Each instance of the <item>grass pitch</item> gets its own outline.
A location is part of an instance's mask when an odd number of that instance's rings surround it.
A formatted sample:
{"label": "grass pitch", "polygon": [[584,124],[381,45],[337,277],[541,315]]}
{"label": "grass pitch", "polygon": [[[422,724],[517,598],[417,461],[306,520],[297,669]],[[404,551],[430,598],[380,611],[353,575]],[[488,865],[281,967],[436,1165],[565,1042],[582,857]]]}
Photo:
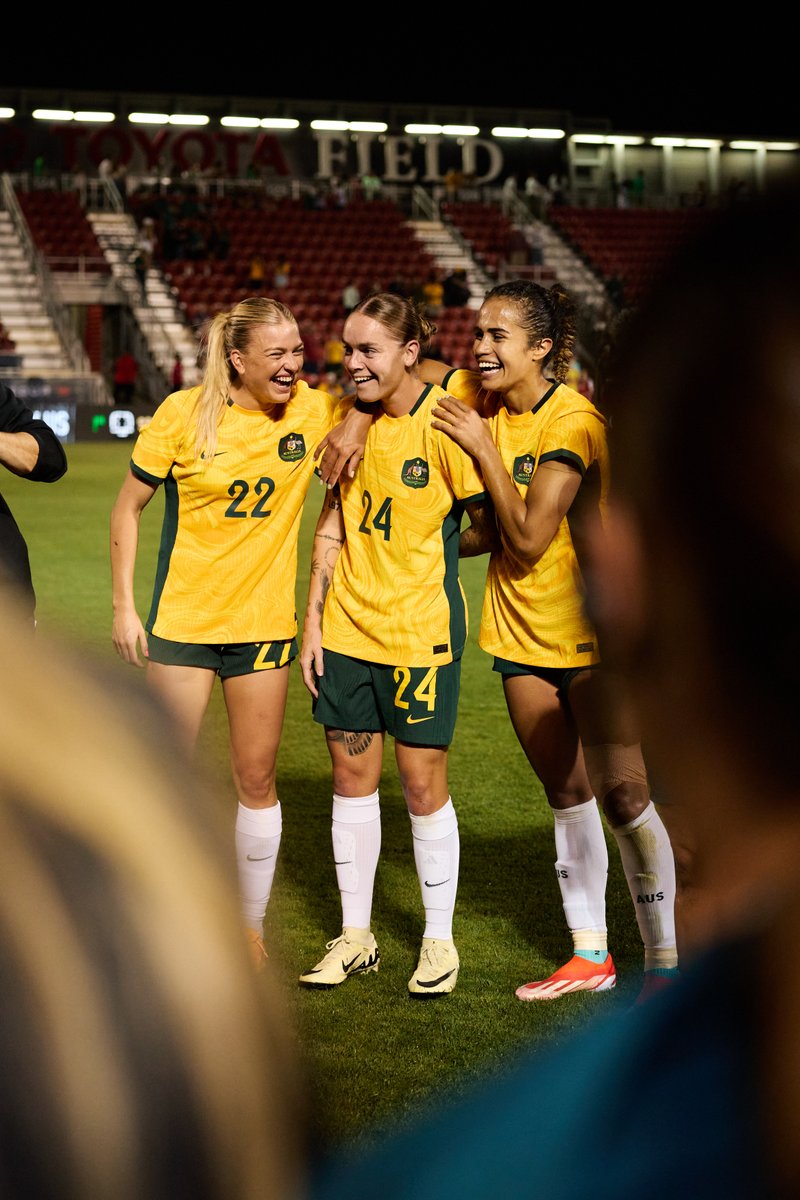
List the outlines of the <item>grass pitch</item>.
{"label": "grass pitch", "polygon": [[[486,559],[463,561],[462,580],[470,608],[471,636],[464,656],[459,721],[450,756],[450,784],[461,832],[461,871],[454,932],[462,963],[457,990],[450,996],[422,1003],[409,998],[405,985],[416,963],[423,922],[408,819],[396,775],[392,741],[388,738],[382,782],[382,850],[375,890],[373,926],[381,952],[380,972],[352,979],[332,992],[308,991],[297,986],[297,975],[316,961],[340,929],[341,914],[330,845],[331,774],[322,729],[314,723],[298,666],[293,666],[277,776],[284,823],[281,855],[266,924],[266,944],[292,1014],[320,1134],[338,1143],[367,1139],[382,1126],[401,1123],[482,1075],[501,1069],[534,1043],[567,1038],[593,1014],[632,1004],[641,981],[642,949],[614,839],[609,835],[608,925],[610,946],[620,977],[615,992],[575,995],[554,1002],[522,1004],[513,997],[518,984],[547,975],[572,954],[554,873],[553,821],[539,784],[525,761],[507,718],[500,681],[476,641]],[[54,485],[32,484],[3,472],[0,486],[29,544],[40,629],[63,640],[128,688],[143,691],[145,674],[121,663],[112,647],[108,523],[111,506],[127,469],[131,443],[68,445],[69,471]],[[208,711],[199,754],[233,823],[236,799],[228,768],[227,725],[219,687]],[[164,503],[158,493],[143,514],[136,581],[140,615],[145,618],[149,605]],[[301,532],[296,610],[304,612],[311,538],[322,497],[322,487],[312,483]]]}

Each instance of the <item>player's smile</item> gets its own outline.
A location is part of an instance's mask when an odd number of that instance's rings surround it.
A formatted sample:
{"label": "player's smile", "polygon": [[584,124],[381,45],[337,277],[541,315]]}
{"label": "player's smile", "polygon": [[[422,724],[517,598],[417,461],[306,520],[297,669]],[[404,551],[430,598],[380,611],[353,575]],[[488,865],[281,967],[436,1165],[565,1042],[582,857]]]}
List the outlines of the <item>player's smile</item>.
{"label": "player's smile", "polygon": [[287,402],[303,365],[304,349],[297,326],[288,320],[275,324],[264,323],[255,327],[245,350],[232,352],[231,359],[239,374],[238,384],[233,385],[232,396],[241,407],[254,408]]}
{"label": "player's smile", "polygon": [[488,390],[500,390],[507,396],[513,395],[526,396],[530,386],[531,366],[536,357],[528,332],[519,322],[520,313],[516,305],[504,298],[496,297],[486,301],[481,308],[475,330],[473,350],[483,385]]}
{"label": "player's smile", "polygon": [[347,319],[344,330],[344,364],[355,385],[358,398],[368,403],[378,403],[393,395],[406,379],[404,347],[388,335],[385,326],[357,311]]}

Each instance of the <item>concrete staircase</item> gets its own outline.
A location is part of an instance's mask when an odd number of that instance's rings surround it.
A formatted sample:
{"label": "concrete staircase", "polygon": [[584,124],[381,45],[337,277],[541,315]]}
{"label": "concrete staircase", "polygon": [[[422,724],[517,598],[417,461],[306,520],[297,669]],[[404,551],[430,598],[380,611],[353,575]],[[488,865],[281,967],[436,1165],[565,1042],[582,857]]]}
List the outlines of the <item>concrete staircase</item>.
{"label": "concrete staircase", "polygon": [[21,371],[28,375],[72,373],[74,367],[42,296],[41,279],[31,258],[31,250],[23,241],[8,211],[0,210],[0,319],[16,347],[14,353],[21,358]]}
{"label": "concrete staircase", "polygon": [[139,232],[134,218],[127,212],[96,211],[87,214],[118,286],[129,304],[148,346],[152,359],[166,379],[170,377],[176,352],[182,357],[185,387],[199,382],[200,372],[197,366],[198,342],[193,330],[187,323],[161,271],[154,266],[148,270],[143,294],[133,266]]}
{"label": "concrete staircase", "polygon": [[487,289],[492,286],[492,281],[486,273],[475,261],[466,242],[450,227],[440,220],[432,219],[415,219],[407,222],[415,237],[436,262],[442,277],[449,275],[454,269],[463,268],[467,273],[467,281],[471,291],[470,306],[476,309],[480,307]]}

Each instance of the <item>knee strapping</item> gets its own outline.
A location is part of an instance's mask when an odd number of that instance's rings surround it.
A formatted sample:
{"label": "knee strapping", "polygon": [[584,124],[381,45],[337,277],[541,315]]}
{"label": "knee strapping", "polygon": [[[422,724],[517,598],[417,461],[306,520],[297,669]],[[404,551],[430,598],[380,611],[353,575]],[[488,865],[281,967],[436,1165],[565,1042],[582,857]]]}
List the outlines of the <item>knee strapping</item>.
{"label": "knee strapping", "polygon": [[638,744],[627,746],[623,744],[610,743],[584,747],[584,760],[588,776],[596,796],[601,803],[613,789],[625,784],[630,784],[647,786],[647,775],[640,748]]}

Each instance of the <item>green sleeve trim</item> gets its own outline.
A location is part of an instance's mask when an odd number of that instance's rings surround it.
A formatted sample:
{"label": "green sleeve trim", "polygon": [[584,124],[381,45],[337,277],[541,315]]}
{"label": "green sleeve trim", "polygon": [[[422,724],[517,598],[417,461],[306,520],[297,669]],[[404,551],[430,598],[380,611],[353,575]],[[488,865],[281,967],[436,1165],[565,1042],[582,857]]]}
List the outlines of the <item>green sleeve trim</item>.
{"label": "green sleeve trim", "polygon": [[561,461],[577,469],[582,477],[585,476],[587,468],[580,456],[571,451],[564,449],[556,449],[542,455],[539,460],[540,465],[545,462],[554,460]]}
{"label": "green sleeve trim", "polygon": [[155,486],[159,486],[164,483],[164,479],[153,475],[145,471],[140,467],[131,459],[130,464],[130,469],[135,476],[143,482]]}

